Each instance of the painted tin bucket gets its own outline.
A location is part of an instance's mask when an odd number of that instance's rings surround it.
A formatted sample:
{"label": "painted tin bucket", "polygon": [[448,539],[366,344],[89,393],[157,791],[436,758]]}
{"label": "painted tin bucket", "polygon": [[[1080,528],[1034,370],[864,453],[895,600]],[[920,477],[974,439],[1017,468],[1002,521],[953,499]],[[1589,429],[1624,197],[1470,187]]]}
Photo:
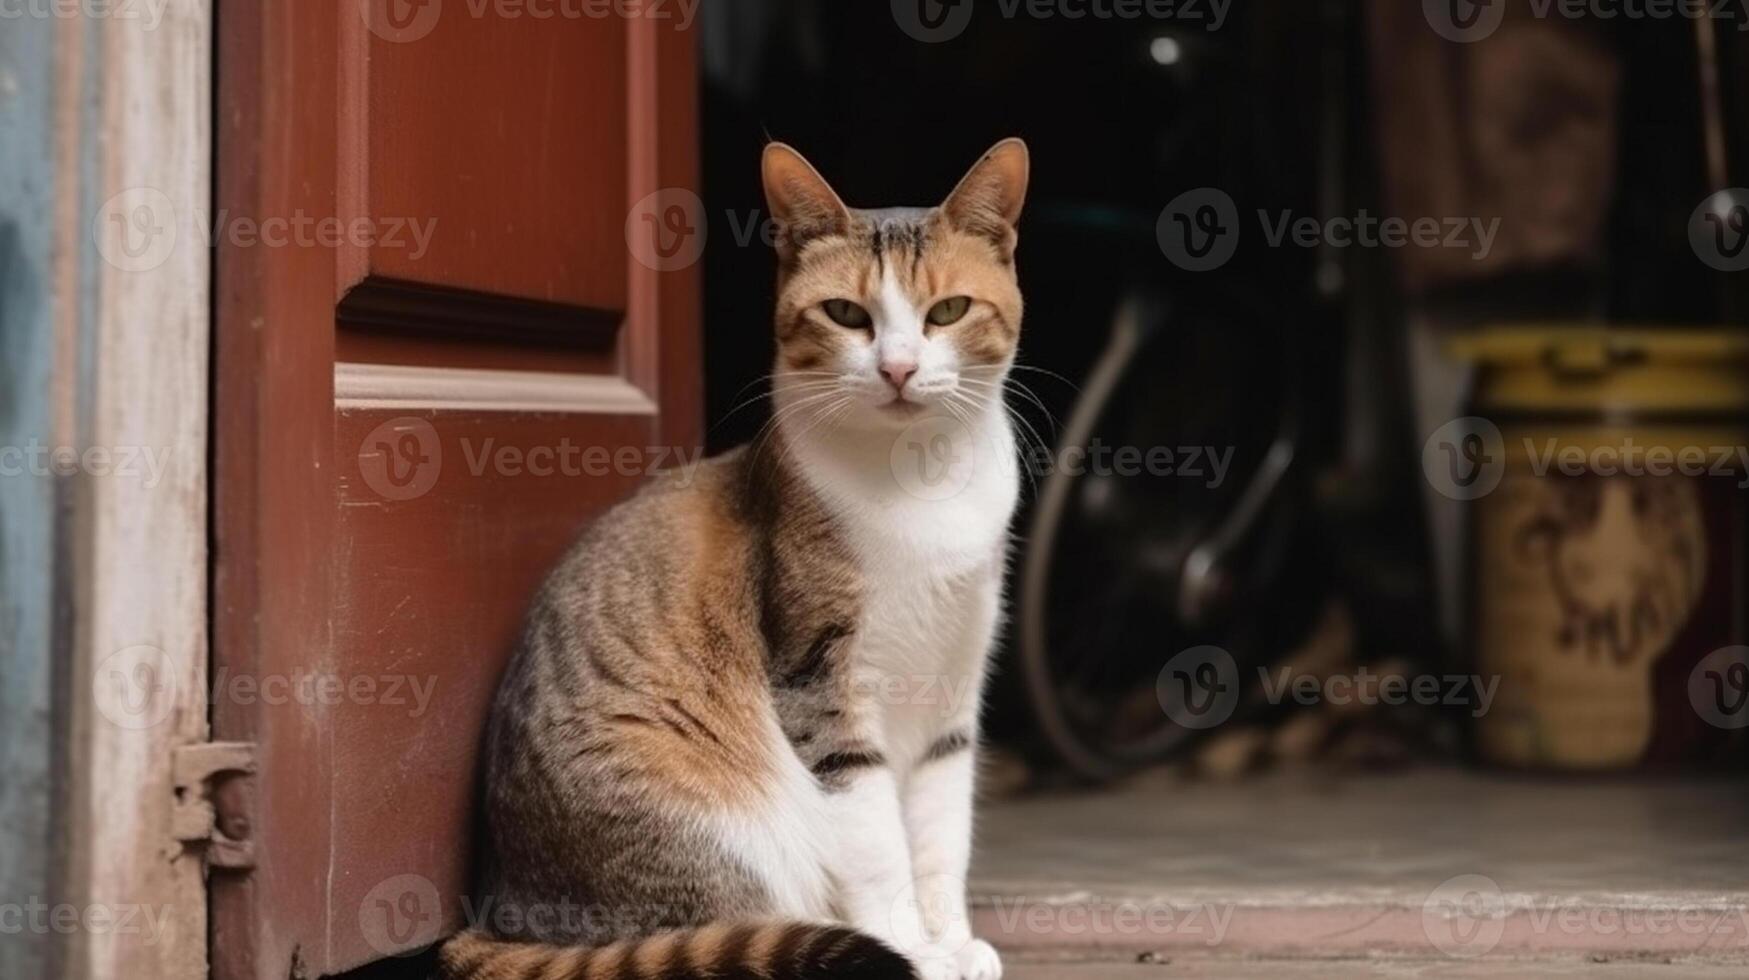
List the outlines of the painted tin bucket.
{"label": "painted tin bucket", "polygon": [[1454,352],[1478,364],[1473,417],[1452,455],[1453,464],[1481,462],[1474,478],[1498,484],[1475,498],[1471,529],[1471,648],[1478,673],[1500,678],[1496,701],[1477,721],[1476,744],[1483,758],[1509,766],[1590,770],[1689,764],[1722,758],[1743,744],[1739,730],[1749,725],[1749,642],[1745,634],[1749,483],[1749,334],[1720,330],[1671,329],[1512,328],[1483,331],[1454,343]]}

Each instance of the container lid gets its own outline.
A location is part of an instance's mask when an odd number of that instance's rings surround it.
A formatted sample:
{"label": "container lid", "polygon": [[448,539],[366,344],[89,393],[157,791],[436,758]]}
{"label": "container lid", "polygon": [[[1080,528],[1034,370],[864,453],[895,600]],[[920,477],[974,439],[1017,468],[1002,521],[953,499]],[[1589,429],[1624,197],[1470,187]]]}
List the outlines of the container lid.
{"label": "container lid", "polygon": [[1645,414],[1735,417],[1749,411],[1749,331],[1727,328],[1603,328],[1587,326],[1525,325],[1486,328],[1451,340],[1447,349],[1457,358],[1474,362],[1480,370],[1475,405],[1482,411],[1566,413],[1579,412],[1623,418]]}

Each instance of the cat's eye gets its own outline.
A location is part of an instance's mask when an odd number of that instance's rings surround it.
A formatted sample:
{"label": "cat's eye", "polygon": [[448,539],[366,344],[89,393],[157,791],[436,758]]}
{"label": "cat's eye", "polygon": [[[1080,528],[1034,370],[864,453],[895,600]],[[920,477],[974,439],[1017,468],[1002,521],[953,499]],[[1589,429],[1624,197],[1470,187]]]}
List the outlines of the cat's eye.
{"label": "cat's eye", "polygon": [[864,308],[853,302],[842,299],[832,299],[824,302],[821,307],[835,323],[848,328],[865,329],[871,326],[872,322],[869,314]]}
{"label": "cat's eye", "polygon": [[954,323],[963,317],[969,308],[971,300],[965,296],[957,296],[939,301],[931,307],[927,314],[927,320],[931,325],[944,326]]}

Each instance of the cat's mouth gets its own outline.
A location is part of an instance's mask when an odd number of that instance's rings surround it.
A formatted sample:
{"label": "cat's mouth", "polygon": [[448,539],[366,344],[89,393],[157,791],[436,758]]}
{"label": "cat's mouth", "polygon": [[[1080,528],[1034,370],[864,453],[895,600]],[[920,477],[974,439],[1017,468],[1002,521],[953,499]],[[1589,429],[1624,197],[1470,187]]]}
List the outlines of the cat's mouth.
{"label": "cat's mouth", "polygon": [[922,403],[908,399],[901,395],[895,395],[892,399],[878,406],[881,411],[888,412],[901,416],[909,416],[917,414],[927,407]]}

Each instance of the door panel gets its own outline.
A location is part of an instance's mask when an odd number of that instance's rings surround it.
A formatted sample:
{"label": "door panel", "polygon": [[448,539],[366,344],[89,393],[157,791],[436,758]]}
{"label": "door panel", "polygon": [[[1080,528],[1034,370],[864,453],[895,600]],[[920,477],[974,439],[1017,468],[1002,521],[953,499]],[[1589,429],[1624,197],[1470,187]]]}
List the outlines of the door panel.
{"label": "door panel", "polygon": [[486,16],[471,16],[472,4],[451,4],[427,36],[400,44],[371,33],[362,17],[347,17],[341,28],[363,40],[346,46],[365,55],[341,70],[367,76],[360,120],[350,122],[367,151],[361,156],[367,170],[362,206],[378,218],[425,218],[437,227],[426,255],[393,246],[371,248],[368,275],[623,313],[626,307],[628,256],[623,232],[628,182],[628,29],[637,23],[612,17],[551,18]]}
{"label": "door panel", "polygon": [[[329,709],[324,724],[333,740],[329,795],[338,860],[328,899],[343,935],[359,930],[358,916],[378,914],[366,902],[403,900],[404,889],[380,890],[383,882],[407,873],[422,876],[444,897],[462,894],[469,881],[457,832],[469,826],[477,787],[470,766],[486,722],[488,700],[519,627],[523,608],[544,574],[576,534],[579,519],[625,496],[637,483],[636,467],[616,468],[571,451],[572,465],[546,459],[542,451],[643,449],[650,437],[643,418],[448,412],[412,415],[376,410],[341,412],[337,418],[335,471],[340,475],[336,568],[333,650],[335,661],[360,688]],[[396,446],[404,436],[422,443],[420,464],[402,465],[409,482],[392,492],[424,492],[403,502],[385,499],[379,486],[386,471],[407,461]],[[395,919],[372,923],[404,929],[409,943],[429,942],[436,933],[394,908]]]}
{"label": "door panel", "polygon": [[[369,30],[356,5],[254,0],[220,8],[218,209],[251,220],[296,215],[387,231],[391,222],[431,221],[430,246],[421,253],[380,240],[247,248],[221,238],[216,265],[214,463],[214,738],[257,742],[260,770],[252,784],[234,788],[258,857],[252,873],[213,871],[213,975],[221,980],[335,973],[430,942],[460,922],[471,860],[477,753],[490,699],[532,589],[586,521],[630,492],[650,468],[700,443],[697,285],[691,269],[657,272],[630,258],[624,235],[628,205],[663,187],[696,188],[693,40],[666,21],[644,17],[542,21],[471,16],[473,5],[451,4],[431,33],[398,43]],[[266,698],[269,683],[306,693]]]}

